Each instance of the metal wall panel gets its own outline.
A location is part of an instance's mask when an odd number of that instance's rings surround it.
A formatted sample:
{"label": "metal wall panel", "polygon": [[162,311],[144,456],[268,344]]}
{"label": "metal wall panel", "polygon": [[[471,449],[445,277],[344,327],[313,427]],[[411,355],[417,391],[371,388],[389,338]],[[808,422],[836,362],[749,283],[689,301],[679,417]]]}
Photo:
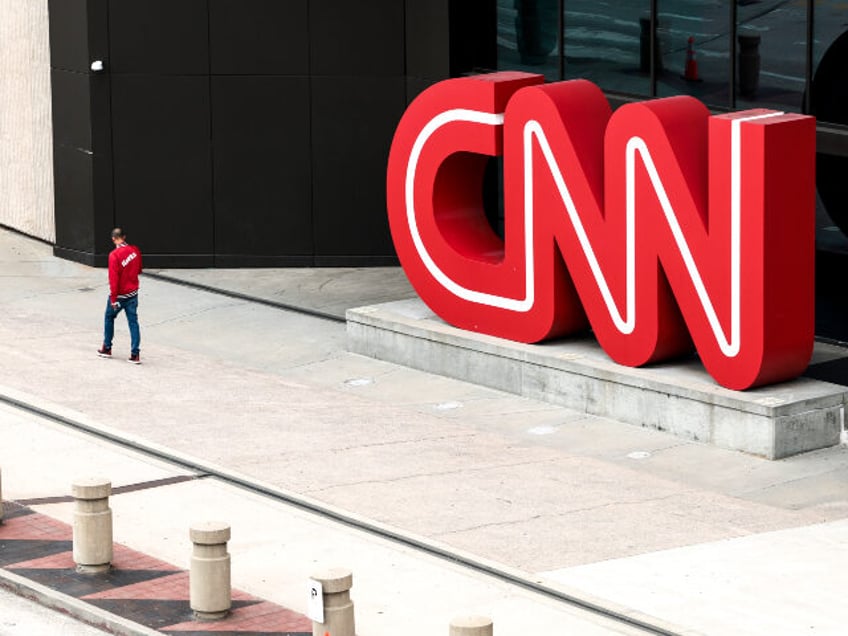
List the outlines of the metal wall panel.
{"label": "metal wall panel", "polygon": [[406,0],[405,27],[406,75],[417,80],[430,80],[443,79],[449,75],[451,50],[450,39],[449,0]]}
{"label": "metal wall panel", "polygon": [[92,156],[67,146],[56,144],[54,148],[53,156],[55,180],[56,232],[56,244],[60,255],[92,264],[95,238],[94,219],[94,168]]}
{"label": "metal wall panel", "polygon": [[313,122],[312,131],[314,177],[313,183],[316,261],[325,264],[350,263],[375,264],[388,262],[394,255],[386,214],[385,191],[385,173],[392,134],[406,105],[405,78],[328,77],[324,78],[312,77]]}
{"label": "metal wall panel", "polygon": [[[148,265],[381,264],[396,262],[385,211],[385,167],[393,131],[411,95],[468,63],[467,44],[458,41],[453,22],[467,20],[471,10],[457,0],[374,0],[365,4],[338,0],[53,0],[55,91],[63,106],[55,136],[66,146],[92,153],[90,209],[61,210],[64,228],[90,228],[87,240],[74,234],[67,243],[102,260],[99,236],[114,224],[122,225],[145,251]],[[56,165],[81,179],[82,169],[62,153]],[[86,65],[102,56],[105,71],[93,74]],[[84,201],[79,193],[61,200]],[[78,77],[64,76],[62,68],[74,71]]]}
{"label": "metal wall panel", "polygon": [[308,265],[312,263],[313,245],[312,239],[309,86],[308,78],[267,76],[220,76],[212,78],[212,132],[214,143],[215,245],[216,264]]}
{"label": "metal wall panel", "polygon": [[308,0],[210,0],[209,9],[210,24],[209,33],[212,74],[283,75],[307,76],[309,72]]}
{"label": "metal wall panel", "polygon": [[104,262],[110,246],[107,233],[113,222],[113,206],[110,113],[110,81],[107,73],[95,73],[90,68],[92,60],[105,59],[107,55],[107,0],[53,0],[49,3],[52,95],[52,114],[54,150],[56,253],[91,264]]}
{"label": "metal wall panel", "polygon": [[112,126],[114,153],[115,220],[150,257],[145,260],[151,266],[164,266],[177,261],[173,255],[184,255],[183,263],[190,266],[211,265],[213,249],[212,166],[210,135],[210,92],[208,76],[125,75],[112,77]]}
{"label": "metal wall panel", "polygon": [[48,0],[51,65],[55,69],[68,70],[87,73],[89,69],[89,31],[88,0]]}
{"label": "metal wall panel", "polygon": [[52,111],[55,143],[84,151],[92,151],[92,135],[91,83],[89,74],[57,69],[51,71],[52,93],[55,106]]}
{"label": "metal wall panel", "polygon": [[109,4],[110,54],[109,67],[112,73],[145,73],[169,75],[200,74],[205,76],[209,71],[209,39],[208,0],[111,0]]}
{"label": "metal wall panel", "polygon": [[404,75],[404,3],[397,0],[370,0],[366,2],[351,2],[347,0],[310,0],[309,26],[308,24],[311,56],[311,71],[314,76],[365,76],[400,77]]}

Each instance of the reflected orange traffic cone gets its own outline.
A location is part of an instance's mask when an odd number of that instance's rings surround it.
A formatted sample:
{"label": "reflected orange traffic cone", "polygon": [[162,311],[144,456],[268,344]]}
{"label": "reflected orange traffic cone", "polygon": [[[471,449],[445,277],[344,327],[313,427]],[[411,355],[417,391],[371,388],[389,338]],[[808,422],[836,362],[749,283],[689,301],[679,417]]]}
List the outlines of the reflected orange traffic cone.
{"label": "reflected orange traffic cone", "polygon": [[682,77],[688,81],[701,81],[698,73],[697,62],[694,47],[694,37],[690,36],[688,40],[684,73]]}

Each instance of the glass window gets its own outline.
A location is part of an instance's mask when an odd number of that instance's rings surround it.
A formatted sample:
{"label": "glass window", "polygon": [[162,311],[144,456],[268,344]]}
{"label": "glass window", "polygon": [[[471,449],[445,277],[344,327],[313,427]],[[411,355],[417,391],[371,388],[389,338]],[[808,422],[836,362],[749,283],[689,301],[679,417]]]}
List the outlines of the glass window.
{"label": "glass window", "polygon": [[757,107],[771,107],[800,112],[803,105],[803,96],[805,88],[806,34],[807,11],[806,2],[790,2],[786,0],[769,0],[758,2],[747,0],[737,0],[737,109]]}
{"label": "glass window", "polygon": [[820,120],[833,123],[848,124],[848,58],[848,5],[842,0],[820,0],[815,3],[813,58],[813,74],[811,90],[811,112]]}
{"label": "glass window", "polygon": [[693,95],[710,106],[725,108],[730,107],[730,44],[731,32],[730,5],[727,0],[658,0],[657,38],[661,63],[657,75],[657,92],[660,97],[681,94]]}
{"label": "glass window", "polygon": [[564,11],[564,33],[565,77],[590,79],[606,91],[643,96],[650,95],[650,58],[645,58],[645,53],[650,54],[650,47],[644,48],[645,38],[650,36],[650,0],[566,0]]}
{"label": "glass window", "polygon": [[560,80],[559,47],[559,12],[560,0],[497,0],[497,45],[499,69],[518,70],[543,74],[548,81]]}
{"label": "glass window", "polygon": [[[844,2],[819,0],[815,3],[813,53],[813,75],[811,85],[810,110],[818,119],[831,125],[848,125],[848,6]],[[817,157],[817,182],[818,194],[827,214],[820,213],[818,223],[820,230],[817,234],[818,243],[826,245],[829,250],[845,250],[845,238],[848,234],[848,189],[848,156],[819,153]],[[841,229],[842,235],[832,231],[835,225]]]}

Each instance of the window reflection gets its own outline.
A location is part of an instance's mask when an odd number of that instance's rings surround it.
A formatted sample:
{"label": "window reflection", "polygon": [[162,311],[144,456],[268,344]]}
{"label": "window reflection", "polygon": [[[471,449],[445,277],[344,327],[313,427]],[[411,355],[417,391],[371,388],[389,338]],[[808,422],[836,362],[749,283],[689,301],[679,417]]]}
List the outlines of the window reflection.
{"label": "window reflection", "polygon": [[737,27],[737,108],[756,107],[771,107],[801,111],[805,87],[806,33],[807,10],[805,2],[796,2],[784,0],[771,0],[756,2],[748,0],[738,0]]}
{"label": "window reflection", "polygon": [[564,34],[565,78],[583,78],[591,80],[607,91],[644,96],[650,95],[650,61],[643,65],[644,57],[641,46],[643,38],[640,20],[650,19],[650,0],[621,0],[611,1],[581,0],[567,0],[564,4]]}
{"label": "window reflection", "polygon": [[[820,120],[832,125],[848,125],[848,40],[848,7],[844,2],[820,1],[815,4],[813,55],[813,72],[810,105],[811,113]],[[844,235],[848,235],[848,180],[844,179],[848,171],[848,156],[819,153],[817,157],[817,182],[819,198],[830,218],[818,224],[825,227],[838,226]],[[844,245],[844,236],[837,240],[833,232],[819,232],[819,242],[823,239],[831,248]]]}
{"label": "window reflection", "polygon": [[820,0],[815,7],[813,55],[813,74],[811,90],[811,113],[821,120],[834,123],[848,124],[848,51],[848,5],[843,1],[830,1]]}
{"label": "window reflection", "polygon": [[[651,57],[651,0],[497,0],[498,30],[498,68],[543,73],[548,80],[585,78],[595,82],[606,92],[647,98],[652,95],[651,74],[655,76],[657,97],[690,93],[714,109],[768,107],[798,112],[803,110],[807,77],[807,13],[810,0],[657,0],[655,48]],[[813,71],[820,70],[822,61],[848,27],[848,2],[844,0],[815,0],[815,34]],[[848,125],[848,83],[840,81],[839,114]],[[844,36],[846,54],[835,66],[843,69],[848,56],[848,35]],[[829,122],[838,116],[828,113]]]}
{"label": "window reflection", "polygon": [[657,82],[657,91],[659,96],[686,94],[695,96],[710,106],[730,107],[729,75],[730,45],[731,30],[729,4],[726,0],[658,0],[658,38],[662,63]]}
{"label": "window reflection", "polygon": [[559,42],[558,37],[560,0],[498,0],[498,68],[524,71],[544,74],[549,81],[559,80]]}
{"label": "window reflection", "polygon": [[[509,0],[497,0],[498,30],[498,68],[543,73],[548,80],[586,78],[598,84],[607,94],[642,97],[692,94],[716,111],[770,108],[800,113],[807,109],[828,127],[848,128],[848,0],[655,0]],[[823,137],[829,145],[817,155],[817,181],[820,217],[830,231],[835,223],[848,236],[848,153],[844,139],[833,135]],[[502,208],[495,197],[486,204],[495,228],[502,222]],[[494,163],[487,176],[491,184],[499,180],[497,167]],[[655,6],[655,36],[651,38],[651,6]]]}

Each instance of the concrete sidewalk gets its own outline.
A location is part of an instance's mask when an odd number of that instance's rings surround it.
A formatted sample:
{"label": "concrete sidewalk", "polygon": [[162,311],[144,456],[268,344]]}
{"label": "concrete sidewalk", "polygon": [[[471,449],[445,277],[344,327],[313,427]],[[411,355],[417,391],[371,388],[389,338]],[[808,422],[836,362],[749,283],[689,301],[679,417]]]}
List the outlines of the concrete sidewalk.
{"label": "concrete sidewalk", "polygon": [[[106,292],[105,272],[52,258],[48,246],[0,231],[0,386],[70,410],[97,424],[227,468],[278,487],[526,573],[707,634],[753,634],[842,633],[848,610],[833,597],[847,582],[848,454],[842,446],[774,462],[698,444],[346,353],[343,324],[148,278],[144,279],[140,307],[143,365],[96,359]],[[170,271],[163,274],[240,293],[306,304],[329,313],[410,293],[400,271],[389,269],[381,272],[345,270],[341,288],[332,270]],[[453,611],[497,611],[498,625],[517,626],[518,609],[503,601],[515,592],[503,591],[499,602],[466,602],[462,608],[425,606],[424,614],[440,618],[417,633],[380,615],[357,614],[362,636],[440,632]],[[26,498],[27,478],[9,475],[10,451],[0,449],[5,498]],[[126,545],[166,561],[167,541],[130,536]],[[39,457],[40,441],[34,437],[13,452],[27,464]],[[236,585],[271,601],[253,589],[255,574],[246,574]],[[442,567],[419,572],[438,588]],[[115,352],[128,345],[125,328],[120,322]],[[818,356],[840,356],[841,351],[819,349]],[[53,483],[43,489],[52,496],[61,484]]]}
{"label": "concrete sidewalk", "polygon": [[[473,611],[496,617],[499,633],[542,633],[560,630],[589,636],[644,633],[516,588],[406,547],[310,514],[198,473],[95,439],[20,410],[0,405],[0,421],[10,442],[4,445],[4,486],[21,504],[6,504],[6,520],[0,531],[0,583],[38,591],[65,611],[116,633],[146,636],[155,630],[171,634],[232,634],[304,636],[313,632],[306,617],[307,579],[316,572],[342,564],[354,571],[354,600],[359,634],[409,634],[416,636],[446,632],[451,617]],[[232,526],[231,552],[234,584],[233,611],[227,619],[212,623],[193,620],[188,603],[188,528],[196,521],[225,518]],[[112,476],[114,495],[109,499],[114,517],[115,557],[110,575],[76,575],[70,549],[73,503],[62,498],[75,478],[93,465]],[[84,416],[41,401],[38,408],[85,421]],[[38,454],[28,453],[28,440],[37,440]],[[68,597],[55,602],[50,591]]]}

